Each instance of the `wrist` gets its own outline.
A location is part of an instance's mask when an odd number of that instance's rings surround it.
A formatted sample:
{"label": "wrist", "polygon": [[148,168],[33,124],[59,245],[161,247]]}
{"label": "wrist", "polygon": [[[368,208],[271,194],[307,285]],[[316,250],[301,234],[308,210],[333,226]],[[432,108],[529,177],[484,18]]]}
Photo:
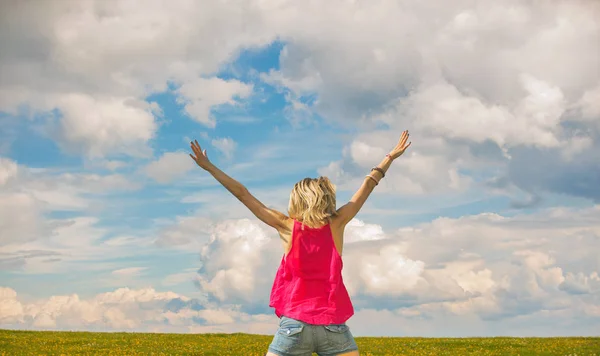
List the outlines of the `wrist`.
{"label": "wrist", "polygon": [[391,161],[395,160],[394,159],[393,156],[389,153],[387,154],[386,154],[385,158]]}
{"label": "wrist", "polygon": [[215,172],[216,168],[216,166],[210,162],[204,166],[199,166],[203,169],[212,174],[213,173]]}

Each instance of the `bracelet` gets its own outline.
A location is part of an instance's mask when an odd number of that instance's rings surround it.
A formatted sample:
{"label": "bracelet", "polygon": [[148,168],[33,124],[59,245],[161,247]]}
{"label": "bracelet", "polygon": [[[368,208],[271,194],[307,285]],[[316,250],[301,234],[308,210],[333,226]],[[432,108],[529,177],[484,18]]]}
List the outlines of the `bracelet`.
{"label": "bracelet", "polygon": [[375,167],[371,169],[371,173],[374,169],[375,170],[381,173],[382,174],[382,178],[386,177],[385,176],[385,174],[384,170],[378,167]]}
{"label": "bracelet", "polygon": [[369,174],[370,175],[366,175],[365,178],[367,177],[371,179],[375,182],[376,186],[379,184],[379,180],[378,182],[377,179],[372,176]]}

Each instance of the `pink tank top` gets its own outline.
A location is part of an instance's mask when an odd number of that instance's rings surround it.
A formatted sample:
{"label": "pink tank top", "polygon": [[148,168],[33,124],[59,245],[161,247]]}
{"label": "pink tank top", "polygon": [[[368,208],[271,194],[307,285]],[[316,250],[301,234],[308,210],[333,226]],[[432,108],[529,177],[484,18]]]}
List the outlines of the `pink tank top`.
{"label": "pink tank top", "polygon": [[329,224],[318,228],[311,228],[294,220],[291,248],[287,255],[284,255],[277,271],[271,293],[269,306],[275,308],[275,312],[278,317],[284,316],[315,325],[343,324],[354,314],[353,306],[342,279],[342,272],[343,264],[341,256],[336,250],[330,226]]}

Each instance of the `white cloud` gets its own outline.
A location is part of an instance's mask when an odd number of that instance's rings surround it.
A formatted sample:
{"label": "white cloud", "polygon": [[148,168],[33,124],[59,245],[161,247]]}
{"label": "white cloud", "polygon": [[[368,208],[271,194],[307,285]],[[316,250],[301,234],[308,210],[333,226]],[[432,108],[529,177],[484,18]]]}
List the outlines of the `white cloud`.
{"label": "white cloud", "polygon": [[[218,186],[210,189],[207,188],[182,198],[180,202],[190,204],[196,204],[200,206],[197,212],[198,217],[209,219],[214,222],[230,219],[248,218],[253,219],[256,217],[244,205],[210,176],[209,175],[210,182]],[[261,202],[270,207],[282,212],[286,212],[289,200],[289,194],[291,189],[289,184],[274,184],[266,188],[247,185],[250,190]],[[257,168],[246,170],[246,167],[238,167],[241,170],[233,169],[229,169],[227,173],[235,177],[242,177],[242,182],[246,183],[253,180],[252,174],[257,174]],[[259,170],[263,174],[257,175],[256,180],[264,180],[265,171]],[[195,218],[187,217],[192,220]]]}
{"label": "white cloud", "polygon": [[[388,141],[365,140],[362,133],[384,123],[397,135],[406,128],[411,131],[415,142],[409,151],[418,153],[421,161],[427,156],[430,169],[426,177],[394,175],[399,181],[383,188],[402,193],[439,193],[449,190],[459,191],[471,186],[461,169],[476,177],[493,176],[504,177],[528,193],[546,191],[598,199],[597,191],[588,184],[597,174],[598,131],[596,126],[594,98],[600,77],[598,51],[600,28],[596,19],[600,14],[600,7],[590,2],[534,3],[513,0],[508,7],[485,1],[476,6],[462,2],[449,2],[440,7],[385,1],[376,5],[347,2],[330,3],[326,6],[304,3],[293,8],[283,8],[273,23],[287,41],[280,58],[280,69],[267,75],[265,79],[291,91],[290,97],[309,95],[316,98],[310,108],[324,119],[361,132],[349,146],[356,161],[366,166],[371,153],[375,156],[391,148]],[[524,163],[536,171],[546,171],[552,157],[578,163],[560,164],[552,169],[552,177],[536,184],[519,175],[523,169],[508,161],[521,153],[522,146],[533,147]],[[339,165],[350,178],[360,176],[346,162]],[[308,19],[295,15],[304,11],[316,14]],[[442,143],[436,147],[422,147],[434,139]],[[580,183],[568,184],[567,176]],[[534,176],[530,170],[522,176]],[[569,173],[578,170],[577,178]]]}
{"label": "white cloud", "polygon": [[568,272],[562,282],[559,286],[560,289],[573,294],[583,294],[592,293],[596,292],[599,287],[600,289],[600,277],[598,273],[594,272],[589,275],[585,275],[584,273],[580,272],[576,274]]}
{"label": "white cloud", "polygon": [[[443,144],[431,155],[438,168],[430,174],[440,178],[421,185],[419,177],[400,178],[394,190],[404,193],[431,192],[431,187],[459,190],[470,184],[454,166],[474,164],[474,157],[462,158],[461,163],[449,151],[477,151],[490,140],[503,148],[507,158],[515,154],[511,149],[524,145],[542,148],[531,159],[531,166],[536,166],[549,146],[564,151],[555,153],[567,160],[590,156],[596,148],[598,132],[589,132],[595,125],[595,101],[599,77],[597,53],[600,31],[596,20],[600,10],[593,2],[531,3],[515,0],[509,8],[485,1],[481,7],[456,1],[436,7],[385,1],[376,5],[333,1],[324,6],[311,3],[284,2],[278,5],[249,1],[245,7],[213,1],[201,7],[183,1],[167,5],[155,1],[131,14],[136,2],[113,4],[91,1],[68,7],[59,2],[46,1],[42,7],[23,3],[6,8],[5,23],[20,29],[2,38],[3,62],[2,111],[14,111],[21,103],[45,112],[57,109],[63,113],[59,123],[63,147],[91,157],[115,154],[138,155],[148,154],[147,142],[157,130],[153,114],[160,114],[157,104],[142,104],[148,94],[168,90],[167,83],[171,83],[191,116],[208,127],[217,124],[209,112],[220,104],[238,104],[253,93],[252,86],[233,79],[225,80],[213,76],[224,64],[233,59],[241,49],[264,45],[279,37],[286,45],[281,53],[279,70],[262,76],[264,80],[281,86],[294,112],[322,114],[323,119],[353,127],[357,124],[369,127],[383,120],[395,130],[411,129],[418,140],[413,149],[431,139],[440,139]],[[357,138],[351,155],[361,164],[385,147]],[[580,111],[567,119],[584,125],[577,134],[569,131],[563,120],[572,113],[566,108]],[[577,189],[565,189],[549,183],[542,188],[571,194]],[[315,98],[314,103],[303,103],[297,99],[306,93]],[[503,174],[521,188],[513,174]],[[556,171],[562,174],[572,167],[560,166]],[[586,180],[592,173],[585,171],[581,180]],[[173,26],[172,19],[177,17],[179,26]],[[578,196],[591,195],[588,189]],[[197,36],[209,32],[215,36]],[[310,18],[298,14],[311,13]]]}
{"label": "white cloud", "polygon": [[583,136],[573,136],[569,141],[564,144],[564,148],[561,151],[561,159],[568,161],[576,159],[580,153],[582,153],[586,151],[590,148],[594,146],[594,141],[591,137]]}
{"label": "white cloud", "polygon": [[[21,4],[6,8],[7,23],[24,24],[4,39],[3,46],[12,54],[1,57],[6,67],[4,110],[12,110],[24,100],[47,111],[57,106],[48,97],[60,98],[71,93],[85,97],[123,98],[129,95],[141,100],[150,92],[165,90],[168,81],[175,83],[190,115],[205,125],[214,126],[215,122],[210,116],[211,106],[235,102],[235,96],[246,98],[252,91],[251,86],[235,80],[208,78],[243,48],[261,46],[277,38],[287,43],[281,54],[280,70],[263,78],[291,89],[292,106],[298,96],[305,93],[317,93],[315,108],[328,120],[353,123],[386,110],[390,104],[418,87],[425,92],[444,82],[461,93],[463,100],[451,100],[455,107],[486,115],[491,122],[483,125],[497,127],[505,118],[504,113],[529,95],[536,97],[534,113],[525,109],[511,124],[520,124],[522,117],[548,115],[540,123],[538,144],[553,145],[552,133],[548,131],[561,107],[561,99],[570,104],[598,84],[596,53],[599,33],[596,17],[600,10],[591,2],[570,2],[551,4],[513,1],[508,8],[491,2],[475,7],[458,1],[434,7],[386,1],[377,5],[338,1],[322,4],[284,2],[278,5],[249,1],[242,7],[214,1],[200,7],[188,2],[176,2],[168,6],[154,1],[132,14],[136,2],[127,2],[117,5],[91,1],[69,7],[49,0],[43,7]],[[455,127],[467,129],[472,120],[467,114],[453,118]],[[533,139],[488,132],[492,139],[504,141]],[[94,144],[81,148],[90,153],[109,149],[96,139]],[[107,99],[103,99],[91,108],[116,107]],[[525,91],[520,82],[522,73],[536,80],[526,80]],[[72,136],[76,144],[85,146],[80,136]],[[22,43],[34,43],[35,52]],[[210,39],[197,35],[212,32]],[[444,122],[445,130],[457,134]],[[172,26],[172,18],[177,18],[178,26]],[[298,14],[311,13],[310,19]]]}
{"label": "white cloud", "polygon": [[107,331],[186,332],[236,332],[244,330],[261,330],[265,333],[270,333],[277,329],[277,318],[273,315],[251,315],[239,311],[234,308],[225,308],[203,303],[196,299],[172,292],[158,292],[152,288],[138,289],[121,288],[114,291],[100,294],[87,299],[82,299],[76,294],[52,297],[29,303],[19,300],[16,291],[10,288],[0,287],[0,320],[5,327],[24,329],[39,329]]}
{"label": "white cloud", "polygon": [[[137,2],[106,3],[102,1],[79,2],[68,6],[60,1],[47,1],[42,6],[22,3],[3,7],[3,33],[10,33],[0,41],[5,53],[0,57],[3,67],[3,80],[0,89],[0,111],[15,113],[21,105],[26,104],[34,111],[49,112],[57,108],[61,113],[59,142],[64,149],[91,157],[100,157],[111,154],[148,155],[147,141],[157,132],[153,114],[161,115],[161,109],[155,104],[143,104],[149,94],[168,90],[167,82],[175,84],[186,103],[186,109],[193,118],[207,125],[215,125],[208,113],[212,106],[235,102],[235,97],[244,98],[251,94],[252,87],[234,80],[226,81],[216,78],[203,79],[217,72],[221,64],[243,47],[265,45],[277,36],[265,29],[259,15],[261,9],[251,6],[244,10],[236,5],[216,2],[199,7],[192,3],[180,2],[167,5],[159,1],[153,1],[140,9]],[[243,27],[238,24],[240,16],[248,19]]]}
{"label": "white cloud", "polygon": [[34,199],[31,195],[21,193],[5,194],[0,194],[0,245],[4,245],[16,243],[22,244],[42,237],[49,232],[49,228],[44,221],[42,213],[40,203]]}
{"label": "white cloud", "polygon": [[17,176],[18,166],[15,162],[11,160],[6,158],[0,157],[0,186],[6,185],[13,179]]}
{"label": "white cloud", "polygon": [[84,163],[86,168],[98,168],[98,167],[112,171],[115,171],[128,166],[128,163],[124,161],[118,160],[97,159],[95,160],[91,160]]}
{"label": "white cloud", "polygon": [[[385,109],[385,104],[413,89],[420,83],[426,86],[444,77],[463,92],[475,93],[485,101],[504,104],[514,103],[525,95],[518,78],[521,73],[529,73],[534,77],[563,89],[566,98],[576,97],[598,81],[596,52],[599,34],[596,16],[600,10],[596,5],[586,2],[551,4],[513,1],[508,8],[488,1],[476,6],[460,2],[446,3],[442,6],[430,6],[386,1],[377,5],[342,2],[333,2],[324,7],[309,3],[293,8],[283,8],[272,20],[276,27],[290,41],[282,53],[280,72],[272,74],[285,86],[297,92],[316,92],[319,96],[317,107],[327,118],[355,122],[365,115]],[[303,11],[316,14],[309,19],[298,17],[297,13]],[[538,58],[552,58],[556,60],[540,62]],[[568,75],[560,68],[573,68]]]}
{"label": "white cloud", "polygon": [[192,282],[195,278],[198,268],[189,268],[179,273],[171,274],[167,276],[163,279],[161,284],[165,286],[173,286],[181,284],[187,284]]}
{"label": "white cloud", "polygon": [[227,137],[223,138],[213,139],[211,142],[212,145],[226,157],[226,158],[231,159],[235,150],[237,146],[237,144],[234,140],[229,137]]}
{"label": "white cloud", "polygon": [[348,178],[347,177],[347,173],[342,166],[343,161],[332,161],[327,166],[318,168],[317,173],[321,176],[325,176],[329,178],[335,185],[336,183],[336,188],[342,184],[342,182],[346,182]]}
{"label": "white cloud", "polygon": [[211,108],[219,105],[228,104],[232,105],[236,103],[238,99],[243,99],[249,97],[252,92],[252,86],[233,79],[229,80],[224,80],[216,77],[207,79],[199,78],[184,83],[177,91],[180,103],[184,104],[185,111],[195,120],[209,127],[215,127],[216,123],[215,119],[211,115]]}
{"label": "white cloud", "polygon": [[187,217],[177,217],[176,221],[171,225],[166,227],[161,230],[155,242],[158,246],[178,247],[186,250],[193,249],[198,249],[208,242],[210,234],[213,230],[214,226],[214,222],[209,218],[197,216],[189,216]]}
{"label": "white cloud", "polygon": [[[343,190],[357,188],[365,173],[393,145],[402,129],[410,129],[415,141],[407,155],[394,164],[378,189],[382,193],[421,194],[460,192],[491,176],[530,195],[534,204],[540,191],[558,192],[600,201],[597,185],[598,161],[598,54],[600,6],[594,2],[533,3],[515,0],[509,6],[484,1],[476,6],[462,1],[439,3],[284,2],[207,3],[150,1],[142,7],[134,1],[111,2],[93,1],[70,3],[49,0],[41,4],[15,1],[0,10],[1,48],[0,110],[14,114],[24,105],[33,113],[59,111],[53,136],[64,150],[102,161],[107,156],[145,156],[151,153],[148,143],[156,133],[161,108],[145,99],[172,84],[187,113],[198,122],[213,128],[218,120],[209,114],[220,105],[239,105],[254,93],[252,85],[213,77],[223,63],[233,59],[241,49],[268,44],[277,37],[284,43],[279,68],[262,79],[280,86],[295,113],[314,114],[362,132],[347,143],[343,158],[319,170],[332,176]],[[505,217],[489,214],[434,221],[387,235],[379,226],[356,221],[349,228],[345,255],[347,283],[364,319],[374,317],[385,325],[401,325],[398,333],[426,333],[432,322],[452,323],[456,333],[478,333],[485,325],[490,333],[548,331],[555,326],[566,332],[597,329],[598,304],[597,235],[598,208]],[[0,241],[3,245],[2,266],[23,267],[25,271],[38,273],[71,268],[71,261],[98,261],[107,256],[126,255],[141,241],[124,235],[109,243],[102,240],[107,231],[96,217],[48,220],[43,214],[51,211],[92,212],[103,203],[89,196],[136,189],[137,185],[121,175],[69,174],[42,169],[37,172],[0,157]],[[262,306],[282,248],[277,237],[245,219],[221,224],[189,216],[160,232],[157,243],[202,250],[204,265],[197,282],[216,299]],[[105,327],[129,328],[141,325],[138,317],[116,307],[82,313],[80,299],[70,296],[52,298],[28,325],[46,326],[79,325],[78,320]],[[192,308],[169,315],[187,330],[209,330],[192,323],[194,317],[211,320],[226,330],[253,326],[250,315],[220,310],[200,313]],[[8,291],[0,309],[7,320],[17,321],[29,311]],[[168,181],[188,169],[159,164],[164,157],[153,163],[155,179]],[[212,214],[242,215],[240,202],[231,200],[238,208],[218,202]],[[202,204],[222,195],[204,194],[186,200]],[[364,322],[364,332],[390,332]],[[235,146],[223,141],[220,148],[230,156]],[[49,257],[63,259],[61,267],[45,262]],[[316,99],[310,105],[297,99],[306,94]],[[391,130],[373,131],[374,124],[387,124]],[[374,302],[390,311],[368,311]],[[571,329],[563,320],[583,321]]]}
{"label": "white cloud", "polygon": [[145,173],[158,182],[163,184],[168,183],[183,175],[194,168],[195,164],[189,155],[189,153],[181,152],[166,152],[157,160],[152,162],[145,167]]}
{"label": "white cloud", "polygon": [[124,247],[129,246],[146,246],[151,244],[152,242],[151,240],[145,237],[125,235],[119,235],[121,236],[112,237],[109,239],[103,241],[103,244],[110,246],[120,246]]}
{"label": "white cloud", "polygon": [[352,142],[350,146],[350,155],[354,162],[355,162],[360,166],[364,168],[368,168],[374,165],[380,163],[376,161],[379,157],[379,160],[383,159],[386,153],[391,150],[391,148],[387,151],[383,148],[375,146],[370,145],[357,139]]}
{"label": "white cloud", "polygon": [[444,82],[423,86],[407,97],[399,100],[397,111],[390,114],[388,120],[397,127],[397,123],[393,122],[398,116],[409,118],[418,133],[429,133],[450,139],[465,139],[480,143],[490,139],[501,147],[508,145],[512,146],[522,144],[543,147],[553,147],[559,144],[558,138],[560,118],[565,109],[563,94],[559,88],[525,74],[522,78],[522,84],[528,94],[513,107],[505,105],[489,104],[475,96],[462,93],[456,86]]}
{"label": "white cloud", "polygon": [[111,292],[103,293],[96,296],[96,299],[103,303],[111,304],[128,303],[146,303],[168,301],[174,299],[180,299],[187,302],[189,298],[170,291],[166,292],[156,292],[154,289],[150,288],[136,290],[132,290],[128,288],[121,288]]}
{"label": "white cloud", "polygon": [[[69,271],[75,263],[79,270],[99,268],[93,264],[108,257],[126,256],[134,248],[138,250],[148,245],[148,241],[137,241],[135,246],[117,245],[100,241],[109,230],[98,226],[99,218],[84,215],[96,215],[103,207],[105,196],[113,193],[138,189],[139,185],[119,174],[102,175],[79,173],[65,173],[48,169],[37,169],[17,164],[13,160],[3,159],[0,163],[0,170],[7,178],[4,185],[0,185],[0,243],[3,248],[0,257],[0,270],[19,270],[25,273],[57,273]],[[75,216],[64,218],[52,218],[47,215],[57,211],[68,211],[76,213]],[[82,266],[80,261],[89,262]]]}
{"label": "white cloud", "polygon": [[210,242],[201,249],[201,258],[202,266],[197,277],[197,281],[202,291],[209,293],[222,302],[233,303],[239,302],[244,303],[247,308],[250,303],[255,303],[268,292],[265,287],[270,283],[268,277],[275,274],[266,272],[267,265],[278,257],[275,249],[277,240],[271,234],[267,234],[261,226],[247,219],[225,221],[216,225],[211,234]]}
{"label": "white cloud", "polygon": [[23,307],[20,302],[17,301],[17,293],[10,288],[4,287],[0,287],[0,321],[3,325],[6,324],[16,324],[23,321]]}
{"label": "white cloud", "polygon": [[[11,55],[4,55],[3,60],[11,70],[6,70],[5,87],[23,88],[24,96],[47,91],[98,92],[134,95],[139,98],[149,91],[164,90],[168,80],[182,82],[200,75],[212,73],[242,45],[261,45],[269,42],[273,36],[262,29],[260,19],[254,16],[257,9],[248,8],[245,13],[237,6],[216,2],[199,7],[192,3],[178,2],[167,5],[159,1],[150,2],[140,9],[136,1],[127,1],[116,4],[96,1],[67,5],[59,1],[50,1],[41,6],[22,3],[6,7],[3,12],[6,25],[18,26],[20,31],[11,32],[11,36],[3,39]],[[239,26],[237,14],[250,20],[243,28]],[[210,39],[198,35],[208,32],[214,33]],[[33,51],[23,43],[34,44],[38,51]],[[19,62],[23,58],[30,58],[28,63]],[[46,63],[46,67],[39,67],[39,63]],[[177,19],[177,26],[173,24],[172,19]],[[21,37],[31,40],[24,43]],[[38,26],[33,30],[33,24]]]}
{"label": "white cloud", "polygon": [[[62,219],[40,219],[43,230],[30,241],[23,240],[17,241],[12,240],[3,246],[3,252],[0,256],[0,267],[5,270],[18,270],[20,274],[31,275],[58,274],[67,274],[76,269],[80,274],[89,271],[98,271],[110,276],[106,279],[100,278],[94,279],[96,288],[100,282],[104,285],[132,285],[131,280],[116,280],[114,276],[128,277],[127,272],[135,273],[135,270],[125,270],[112,275],[110,272],[124,267],[121,263],[113,261],[123,258],[129,258],[134,255],[141,256],[155,252],[150,239],[140,237],[125,239],[116,237],[117,243],[105,238],[114,230],[102,225],[100,218],[80,216]],[[77,282],[81,286],[86,285],[92,281],[87,279]]]}
{"label": "white cloud", "polygon": [[[436,336],[585,334],[598,325],[596,306],[600,300],[600,281],[594,246],[600,232],[600,206],[580,209],[552,209],[535,214],[506,217],[495,214],[482,214],[455,219],[443,218],[393,232],[383,232],[375,225],[356,222],[349,226],[349,234],[365,234],[347,243],[344,249],[344,278],[357,313],[348,323],[357,335],[427,335]],[[0,295],[1,318],[16,327],[105,329],[116,330],[158,330],[156,324],[168,321],[161,330],[247,331],[268,329],[268,321],[277,322],[267,304],[274,274],[284,252],[274,231],[267,232],[255,222],[243,219],[226,221],[215,225],[210,240],[201,250],[202,267],[197,271],[196,280],[200,289],[219,303],[210,305],[172,292],[157,292],[151,289],[135,290],[121,289],[82,301],[77,295],[53,297],[36,303],[26,304],[18,300],[13,290],[5,288]],[[383,331],[377,326],[384,320],[405,321]],[[195,272],[191,269],[173,277],[177,281],[190,277]],[[417,327],[408,333],[403,326],[411,320]],[[573,329],[564,320],[576,320],[580,327]],[[450,331],[442,325],[451,320],[456,327]],[[372,305],[378,305],[379,314],[373,319]],[[549,321],[554,321],[553,330],[542,326]],[[125,268],[126,274],[137,273],[138,269]]]}
{"label": "white cloud", "polygon": [[381,226],[374,224],[368,224],[363,221],[359,220],[355,218],[350,221],[347,225],[344,234],[344,240],[346,243],[350,243],[358,241],[369,241],[378,240],[386,238],[386,236]]}
{"label": "white cloud", "polygon": [[95,98],[87,95],[77,94],[71,94],[60,97],[57,104],[63,116],[61,120],[61,144],[68,150],[83,154],[90,157],[103,157],[110,154],[119,153],[134,156],[147,156],[151,150],[145,145],[155,134],[157,126],[152,113],[151,106],[147,102],[129,98]]}
{"label": "white cloud", "polygon": [[67,185],[72,185],[88,193],[103,194],[119,191],[133,191],[139,189],[140,185],[123,175],[117,174],[100,175],[96,174],[74,174],[66,173],[55,178],[63,182]]}
{"label": "white cloud", "polygon": [[[362,283],[361,291],[366,294],[375,296],[384,295],[391,295],[396,296],[416,288],[417,284],[425,282],[422,276],[425,264],[421,261],[415,261],[403,258],[401,251],[398,247],[392,246],[381,249],[379,253],[365,256],[361,259],[357,269]],[[353,294],[357,294],[355,289]]]}
{"label": "white cloud", "polygon": [[595,121],[599,126],[600,124],[600,85],[596,86],[598,87],[592,88],[585,92],[577,103],[577,105],[581,111],[581,119],[588,121]]}
{"label": "white cloud", "polygon": [[[534,214],[508,217],[487,213],[454,219],[444,218],[391,232],[384,232],[380,226],[355,220],[347,227],[344,251],[344,280],[357,310],[367,309],[374,304],[389,310],[407,308],[405,312],[436,318],[446,315],[459,316],[463,322],[474,319],[486,325],[500,325],[498,320],[512,320],[548,309],[568,308],[570,317],[587,319],[584,312],[599,301],[598,272],[593,247],[600,230],[598,222],[599,207],[577,209],[551,209]],[[241,219],[217,223],[211,233],[210,241],[201,249],[202,267],[198,270],[196,279],[201,291],[225,304],[240,304],[243,311],[266,310],[266,302],[283,250],[275,231],[263,231],[262,225],[251,220]],[[571,243],[578,240],[577,248]],[[505,334],[509,329],[499,329]],[[459,333],[470,329],[466,326]],[[562,254],[567,248],[570,254]]]}
{"label": "white cloud", "polygon": [[0,176],[4,177],[4,184],[0,186],[0,194],[15,194],[28,196],[37,204],[37,208],[45,211],[64,210],[82,210],[91,209],[93,204],[89,202],[90,195],[107,195],[115,192],[136,190],[140,188],[139,184],[120,174],[114,174],[102,175],[86,173],[76,173],[64,172],[43,168],[37,169],[18,164],[12,160],[3,158],[0,162]]}
{"label": "white cloud", "polygon": [[[419,195],[452,191],[460,192],[466,190],[471,184],[471,179],[460,172],[460,168],[467,165],[472,158],[470,154],[463,149],[457,149],[453,152],[448,152],[435,141],[419,137],[419,144],[410,147],[404,155],[394,161],[377,188],[377,192]],[[339,161],[332,162],[327,166],[318,169],[319,174],[328,176],[337,184],[340,190],[356,190],[361,184],[365,176],[371,168],[377,165],[385,158],[385,154],[391,151],[401,135],[390,131],[373,131],[360,134],[351,141],[343,150],[343,158]]]}
{"label": "white cloud", "polygon": [[127,267],[129,268],[124,268],[112,271],[111,274],[118,276],[123,276],[128,277],[137,276],[139,275],[149,267]]}

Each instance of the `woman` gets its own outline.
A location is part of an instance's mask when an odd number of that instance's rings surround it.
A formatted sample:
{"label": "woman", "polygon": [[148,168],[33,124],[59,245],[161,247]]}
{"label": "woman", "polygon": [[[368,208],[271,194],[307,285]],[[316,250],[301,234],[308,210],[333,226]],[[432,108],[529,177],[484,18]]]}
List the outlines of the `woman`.
{"label": "woman", "polygon": [[199,166],[207,171],[248,208],[260,220],[277,230],[281,239],[284,253],[273,284],[269,306],[275,308],[275,313],[280,319],[279,328],[268,350],[267,355],[281,356],[294,355],[310,355],[314,352],[321,356],[330,355],[359,355],[358,348],[348,327],[345,323],[355,312],[342,279],[343,232],[346,225],[359,211],[374,188],[384,176],[394,159],[399,158],[410,145],[408,131],[404,131],[398,143],[366,177],[361,186],[347,204],[336,210],[335,188],[327,177],[306,178],[296,183],[290,196],[288,215],[267,207],[258,200],[241,184],[221,171],[208,160],[206,150],[202,151],[197,141],[190,143],[194,154],[189,154]]}

